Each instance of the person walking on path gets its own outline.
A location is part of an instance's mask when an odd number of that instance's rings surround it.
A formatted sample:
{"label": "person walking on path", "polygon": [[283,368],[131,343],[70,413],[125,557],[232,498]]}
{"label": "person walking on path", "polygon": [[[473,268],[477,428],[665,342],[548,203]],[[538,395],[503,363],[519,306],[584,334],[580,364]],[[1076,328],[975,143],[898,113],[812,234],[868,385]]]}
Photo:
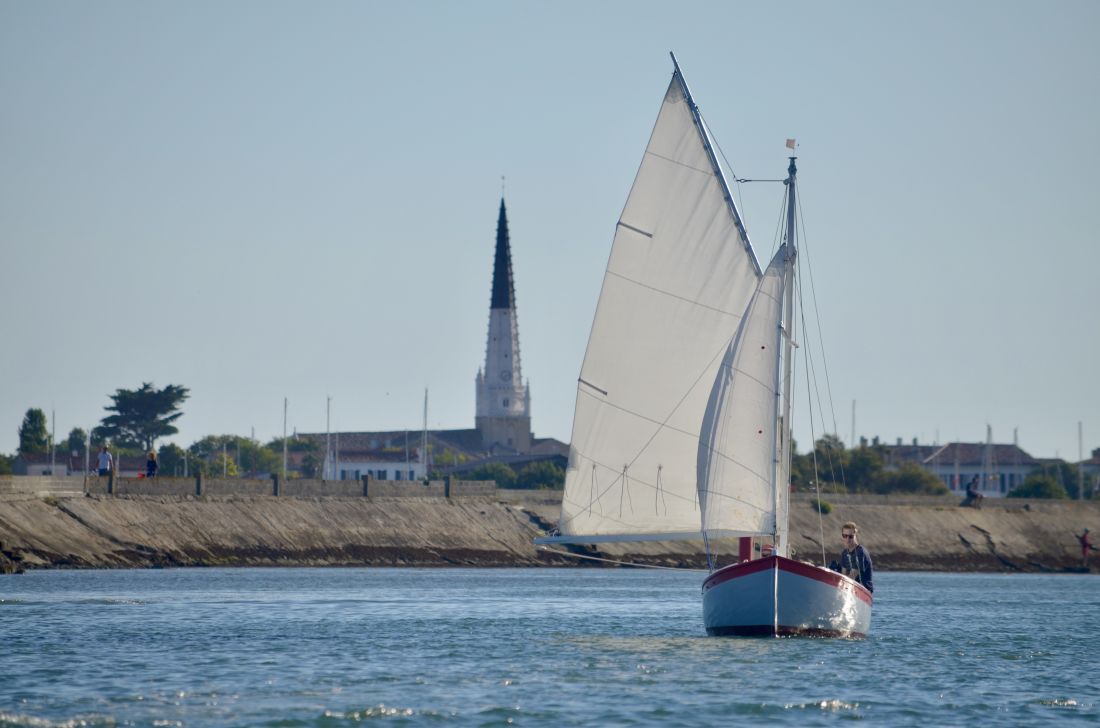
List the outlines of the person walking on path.
{"label": "person walking on path", "polygon": [[1088,558],[1090,550],[1097,550],[1096,548],[1091,542],[1089,534],[1089,529],[1086,527],[1080,535],[1074,534],[1081,546],[1082,558],[1081,564],[1083,568],[1088,568]]}
{"label": "person walking on path", "polygon": [[113,460],[112,456],[108,450],[107,446],[102,446],[97,458],[98,475],[102,477],[110,474],[113,469]]}
{"label": "person walking on path", "polygon": [[154,450],[150,450],[147,455],[146,468],[146,478],[152,478],[156,476],[159,468],[157,459],[157,455]]}

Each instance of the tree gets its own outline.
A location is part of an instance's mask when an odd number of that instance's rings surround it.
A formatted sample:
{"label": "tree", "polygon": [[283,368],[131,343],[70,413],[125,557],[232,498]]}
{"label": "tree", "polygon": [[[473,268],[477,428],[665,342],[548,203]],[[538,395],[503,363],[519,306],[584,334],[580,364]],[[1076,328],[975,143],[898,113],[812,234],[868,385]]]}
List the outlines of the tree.
{"label": "tree", "polygon": [[19,436],[19,454],[45,453],[49,451],[49,437],[46,424],[46,417],[43,410],[36,408],[32,408],[27,410],[18,432]]}
{"label": "tree", "polygon": [[[323,466],[323,458],[316,452],[308,452],[301,458],[300,465],[300,475],[304,478],[315,478],[320,477]],[[281,460],[278,467],[281,468]]]}
{"label": "tree", "polygon": [[139,447],[147,451],[153,449],[154,442],[159,438],[179,433],[173,424],[183,413],[177,411],[180,405],[189,395],[189,389],[178,385],[169,385],[159,390],[150,383],[144,383],[139,390],[118,389],[115,394],[110,396],[114,403],[104,409],[115,413],[102,419],[98,433],[122,447]]}
{"label": "tree", "polygon": [[532,462],[520,470],[516,475],[515,487],[525,489],[555,489],[562,488],[564,484],[565,472],[561,467],[548,460]]}
{"label": "tree", "polygon": [[161,446],[158,451],[159,474],[165,476],[182,476],[187,468],[185,466],[186,452],[180,447],[173,443],[169,443]]}
{"label": "tree", "polygon": [[86,446],[87,434],[82,428],[73,428],[68,435],[65,446],[67,452],[81,454],[85,451]]}
{"label": "tree", "polygon": [[0,475],[11,475],[13,472],[13,457],[0,454]]}
{"label": "tree", "polygon": [[451,468],[464,463],[468,461],[468,456],[454,451],[449,448],[444,448],[442,453],[432,456],[433,464],[442,468]]}
{"label": "tree", "polygon": [[233,435],[208,435],[190,445],[187,449],[195,472],[200,472],[205,475],[221,475],[223,471],[221,456],[222,458],[223,448],[226,452],[235,438]]}
{"label": "tree", "polygon": [[[1030,474],[1035,475],[1045,475],[1051,478],[1055,484],[1061,487],[1069,498],[1078,499],[1078,470],[1076,466],[1059,459],[1056,460],[1047,461]],[[1087,498],[1088,480],[1086,476],[1085,481]]]}
{"label": "tree", "polygon": [[1026,478],[1022,484],[1012,489],[1006,496],[1012,498],[1037,498],[1064,499],[1068,497],[1067,490],[1059,484],[1053,476],[1039,473],[1033,473]]}
{"label": "tree", "polygon": [[946,495],[950,492],[941,480],[925,469],[914,463],[903,463],[895,470],[884,471],[879,475],[875,490],[880,493],[900,493],[930,495]]}
{"label": "tree", "polygon": [[849,454],[840,438],[834,434],[826,434],[815,442],[814,454],[810,457],[816,457],[816,466],[819,479],[823,490],[839,491],[846,488],[851,489],[847,476],[847,472],[849,461]]}
{"label": "tree", "polygon": [[516,474],[513,469],[504,463],[496,462],[490,462],[478,466],[472,469],[466,474],[466,478],[473,480],[494,480],[499,488],[513,488],[516,480]]}
{"label": "tree", "polygon": [[230,453],[237,458],[239,466],[243,473],[251,475],[281,473],[281,445],[278,453],[247,438],[240,438],[230,444]]}
{"label": "tree", "polygon": [[[314,478],[320,475],[323,463],[323,455],[321,451],[321,445],[313,439],[291,437],[286,439],[287,452],[304,453],[300,460],[300,476],[306,478]],[[277,463],[275,469],[270,472],[281,472],[282,464],[283,438],[276,437],[264,446],[277,457]],[[291,473],[290,466],[288,462],[288,477]]]}
{"label": "tree", "polygon": [[870,492],[876,489],[876,485],[881,479],[885,470],[885,461],[880,451],[873,447],[861,447],[850,451],[846,469],[846,473],[850,490],[856,492]]}
{"label": "tree", "polygon": [[791,482],[797,490],[814,491],[815,477],[823,492],[872,491],[875,479],[883,467],[882,455],[876,450],[869,448],[847,449],[836,434],[826,434],[814,443],[814,450],[804,455],[792,455]]}

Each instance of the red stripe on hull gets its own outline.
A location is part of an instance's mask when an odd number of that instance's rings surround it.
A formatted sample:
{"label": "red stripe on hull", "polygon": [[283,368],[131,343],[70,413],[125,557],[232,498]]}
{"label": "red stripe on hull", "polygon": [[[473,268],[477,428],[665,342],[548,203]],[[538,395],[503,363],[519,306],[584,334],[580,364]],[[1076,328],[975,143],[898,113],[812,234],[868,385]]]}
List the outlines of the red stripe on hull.
{"label": "red stripe on hull", "polygon": [[744,625],[740,626],[716,627],[707,629],[708,636],[755,636],[772,637],[801,636],[839,638],[850,638],[863,639],[866,635],[856,632],[847,632],[839,630],[816,628],[790,627],[781,625],[777,628],[770,625]]}
{"label": "red stripe on hull", "polygon": [[872,594],[855,580],[833,571],[778,556],[772,556],[732,565],[722,568],[708,576],[702,587],[704,592],[726,581],[773,568],[777,565],[780,570],[827,584],[843,591],[851,591],[855,596],[869,605],[873,602]]}

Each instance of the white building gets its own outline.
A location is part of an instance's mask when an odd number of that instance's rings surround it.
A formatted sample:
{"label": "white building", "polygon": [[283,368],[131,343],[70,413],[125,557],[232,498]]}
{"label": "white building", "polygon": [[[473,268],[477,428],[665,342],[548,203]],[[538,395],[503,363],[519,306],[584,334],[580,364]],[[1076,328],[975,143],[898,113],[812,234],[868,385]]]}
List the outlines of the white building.
{"label": "white building", "polygon": [[340,480],[359,480],[366,475],[379,480],[419,481],[427,477],[425,466],[420,460],[419,449],[412,449],[408,453],[392,450],[341,450],[337,452],[334,448],[325,459],[322,472],[326,478]]}
{"label": "white building", "polygon": [[974,477],[978,477],[978,490],[986,497],[1003,497],[1014,488],[1022,484],[1025,478],[1039,465],[1038,461],[1014,444],[966,443],[948,443],[923,459],[922,466],[941,479],[954,493],[965,494],[968,485]]}

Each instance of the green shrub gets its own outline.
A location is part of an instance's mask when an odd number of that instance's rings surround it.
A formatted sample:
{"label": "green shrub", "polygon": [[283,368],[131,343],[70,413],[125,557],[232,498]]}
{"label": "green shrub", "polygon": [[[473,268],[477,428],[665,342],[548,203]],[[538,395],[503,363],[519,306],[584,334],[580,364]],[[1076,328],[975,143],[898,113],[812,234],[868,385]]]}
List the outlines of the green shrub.
{"label": "green shrub", "polygon": [[524,489],[560,489],[564,486],[565,472],[560,467],[549,461],[537,461],[526,466],[517,473],[514,487]]}
{"label": "green shrub", "polygon": [[497,487],[502,488],[510,488],[514,487],[516,479],[516,474],[513,469],[504,463],[496,462],[491,462],[479,466],[468,471],[464,476],[465,479],[486,481],[491,480],[496,482]]}
{"label": "green shrub", "polygon": [[1066,499],[1068,495],[1064,487],[1051,476],[1039,474],[1032,474],[1027,477],[1021,485],[1014,488],[1006,495],[1011,498],[1033,498]]}

